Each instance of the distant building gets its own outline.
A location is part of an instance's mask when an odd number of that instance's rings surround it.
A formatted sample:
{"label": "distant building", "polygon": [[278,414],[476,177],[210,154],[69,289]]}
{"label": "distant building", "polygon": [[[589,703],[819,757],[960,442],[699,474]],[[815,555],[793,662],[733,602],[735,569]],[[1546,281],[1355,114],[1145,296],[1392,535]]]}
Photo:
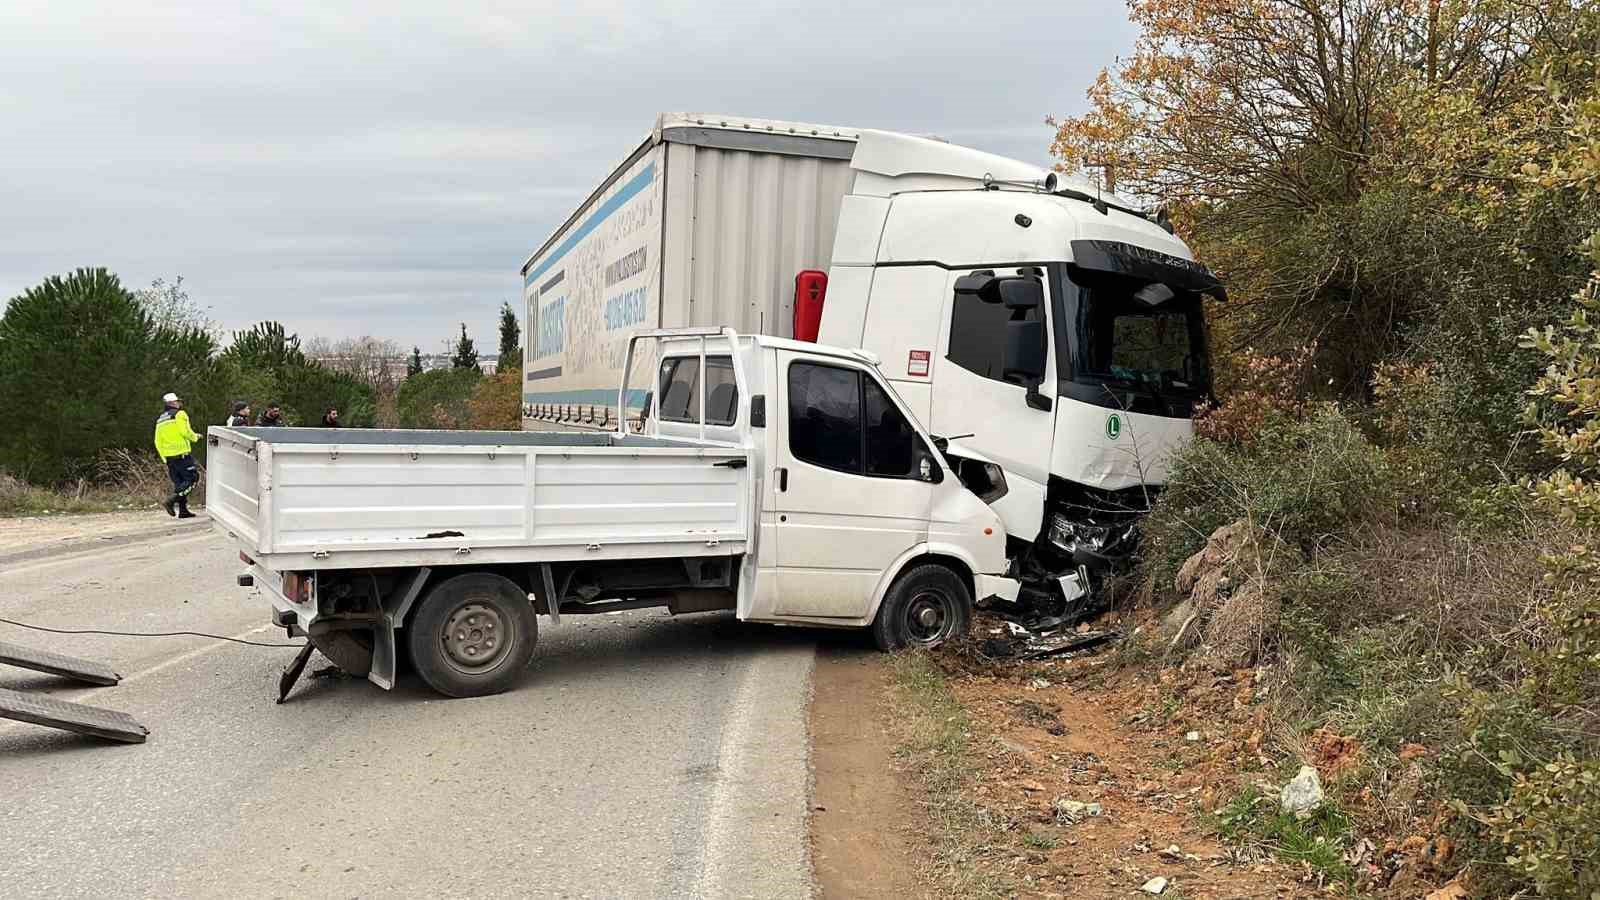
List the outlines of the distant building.
{"label": "distant building", "polygon": [[[427,371],[452,367],[452,354],[425,354],[421,356],[422,368]],[[350,367],[348,359],[339,355],[326,354],[309,357],[313,360],[329,368],[346,372]],[[387,367],[391,376],[398,380],[406,376],[412,357],[407,354],[397,360],[390,360]],[[479,356],[479,370],[486,375],[492,375],[498,370],[499,355]]]}

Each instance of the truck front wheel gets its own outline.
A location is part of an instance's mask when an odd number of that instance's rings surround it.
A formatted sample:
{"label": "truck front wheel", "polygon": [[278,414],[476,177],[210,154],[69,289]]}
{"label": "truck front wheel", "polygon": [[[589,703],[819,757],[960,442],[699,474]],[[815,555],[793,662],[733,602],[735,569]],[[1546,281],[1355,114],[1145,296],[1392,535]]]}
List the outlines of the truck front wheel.
{"label": "truck front wheel", "polygon": [[932,648],[965,634],[969,627],[973,602],[971,591],[961,578],[949,568],[931,562],[915,566],[901,575],[889,588],[871,627],[879,649],[890,651],[911,647]]}
{"label": "truck front wheel", "polygon": [[408,626],[408,643],[415,668],[429,687],[449,697],[469,697],[498,693],[508,689],[531,660],[537,638],[537,618],[532,604],[522,590],[504,577],[483,573],[459,575],[437,586],[428,595]]}

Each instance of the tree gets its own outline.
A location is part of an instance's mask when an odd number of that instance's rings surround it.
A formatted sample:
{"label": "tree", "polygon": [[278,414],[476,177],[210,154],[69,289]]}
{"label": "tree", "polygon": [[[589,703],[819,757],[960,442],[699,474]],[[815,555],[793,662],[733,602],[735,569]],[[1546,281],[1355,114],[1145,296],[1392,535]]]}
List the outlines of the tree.
{"label": "tree", "polygon": [[219,361],[231,369],[239,398],[249,401],[258,409],[270,402],[280,403],[289,424],[315,425],[327,407],[337,407],[341,412],[341,421],[348,427],[371,427],[376,421],[377,391],[353,374],[338,371],[320,364],[305,354],[298,336],[287,332],[282,323],[266,321],[234,334],[234,342],[221,354]]}
{"label": "tree", "polygon": [[1324,392],[1364,398],[1377,362],[1399,358],[1431,365],[1445,386],[1464,442],[1479,444],[1481,457],[1505,456],[1517,438],[1521,390],[1531,355],[1517,350],[1512,336],[1552,319],[1556,298],[1572,293],[1586,272],[1566,249],[1582,237],[1595,212],[1593,201],[1550,196],[1518,202],[1527,156],[1566,139],[1550,117],[1546,80],[1581,80],[1567,58],[1593,56],[1595,8],[1572,0],[1549,3],[1388,0],[1132,0],[1129,15],[1141,31],[1132,54],[1093,83],[1088,113],[1058,121],[1053,149],[1063,170],[1103,167],[1127,193],[1170,201],[1176,223],[1200,257],[1229,283],[1229,300],[1214,308],[1215,334],[1223,348],[1281,353],[1315,341],[1314,375]]}
{"label": "tree", "polygon": [[173,329],[192,329],[204,332],[215,339],[220,337],[220,328],[210,315],[210,308],[193,300],[183,286],[184,278],[179,274],[170,283],[159,277],[153,280],[148,287],[135,292],[135,296],[158,327]]}
{"label": "tree", "polygon": [[517,315],[509,303],[503,303],[500,316],[499,354],[498,369],[502,370],[514,368],[520,370],[522,363],[521,331]]}
{"label": "tree", "polygon": [[406,376],[409,377],[419,374],[423,371],[423,364],[420,352],[420,347],[414,346],[410,359],[408,360]]}
{"label": "tree", "polygon": [[495,430],[520,430],[522,422],[521,372],[519,365],[508,368],[499,368],[494,375],[483,378],[476,385],[469,403],[469,426],[474,429]]}
{"label": "tree", "polygon": [[400,346],[395,341],[366,336],[332,341],[317,337],[307,342],[308,353],[326,368],[349,375],[370,387],[380,396],[394,391],[400,381],[397,368],[404,355]]}
{"label": "tree", "polygon": [[452,358],[452,367],[459,369],[471,369],[478,372],[478,355],[473,340],[468,336],[465,324],[461,323],[460,338],[456,341]]}
{"label": "tree", "polygon": [[86,474],[102,450],[113,448],[148,449],[162,394],[173,390],[188,399],[195,426],[220,419],[225,401],[214,361],[215,343],[202,329],[158,326],[139,299],[106,270],[85,268],[66,276],[52,277],[9,301],[0,322],[0,420],[10,424],[0,431],[0,466],[37,482],[50,483]]}
{"label": "tree", "polygon": [[222,353],[223,358],[242,366],[265,370],[272,370],[307,365],[309,361],[302,350],[298,335],[288,334],[282,324],[274,321],[264,321],[242,331],[234,332],[232,344]]}
{"label": "tree", "polygon": [[482,377],[476,368],[452,368],[425,371],[406,379],[401,385],[396,398],[397,412],[400,426],[405,428],[454,429],[466,427],[471,417],[469,403],[475,387]]}

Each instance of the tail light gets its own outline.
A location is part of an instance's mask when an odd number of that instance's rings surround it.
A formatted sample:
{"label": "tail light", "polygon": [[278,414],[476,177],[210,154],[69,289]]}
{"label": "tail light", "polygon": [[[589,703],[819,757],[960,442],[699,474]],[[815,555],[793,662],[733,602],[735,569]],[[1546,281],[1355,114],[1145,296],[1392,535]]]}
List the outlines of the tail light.
{"label": "tail light", "polygon": [[247,565],[253,566],[256,562],[244,552],[241,551],[238,555],[241,562]]}
{"label": "tail light", "polygon": [[797,341],[817,342],[827,286],[827,273],[817,270],[803,270],[796,275],[795,286],[793,336]]}
{"label": "tail light", "polygon": [[297,604],[308,604],[311,600],[314,574],[286,573],[283,576],[283,594],[290,601]]}

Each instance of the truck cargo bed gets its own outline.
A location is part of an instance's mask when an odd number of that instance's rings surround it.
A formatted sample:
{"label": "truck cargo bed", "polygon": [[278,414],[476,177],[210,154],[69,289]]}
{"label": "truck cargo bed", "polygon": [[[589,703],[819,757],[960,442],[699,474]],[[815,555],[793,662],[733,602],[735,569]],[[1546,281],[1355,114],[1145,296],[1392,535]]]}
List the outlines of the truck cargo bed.
{"label": "truck cargo bed", "polygon": [[614,558],[738,554],[745,549],[751,501],[747,452],[742,449],[667,438],[591,433],[233,428],[214,426],[208,430],[208,509],[217,526],[240,540],[252,556],[281,570],[432,565],[464,562],[515,563],[582,558]]}

